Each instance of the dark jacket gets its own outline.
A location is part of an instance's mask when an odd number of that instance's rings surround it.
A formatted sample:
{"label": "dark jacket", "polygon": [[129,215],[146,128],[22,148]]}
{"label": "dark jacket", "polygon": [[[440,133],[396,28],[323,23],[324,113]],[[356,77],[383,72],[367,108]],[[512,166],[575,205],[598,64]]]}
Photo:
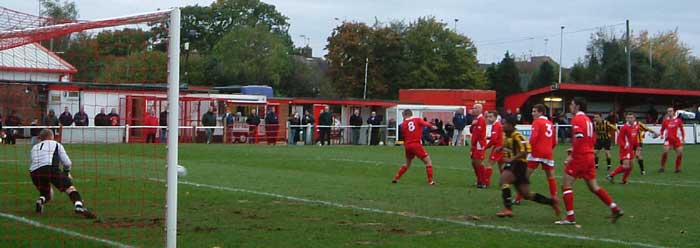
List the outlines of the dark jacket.
{"label": "dark jacket", "polygon": [[323,126],[329,126],[333,125],[333,120],[332,116],[330,112],[322,112],[319,117],[319,124]]}
{"label": "dark jacket", "polygon": [[48,126],[57,126],[59,125],[59,121],[57,117],[54,115],[47,115],[43,117],[42,124]]}
{"label": "dark jacket", "polygon": [[311,115],[305,115],[302,119],[302,125],[306,125],[309,124],[314,125],[314,117]]}
{"label": "dark jacket", "polygon": [[120,118],[118,114],[115,114],[111,113],[107,115],[108,121],[108,126],[118,126],[120,121]]}
{"label": "dark jacket", "polygon": [[75,126],[89,126],[89,119],[88,115],[84,112],[79,112],[74,115],[73,121],[75,124]]}
{"label": "dark jacket", "polygon": [[[290,124],[291,125],[292,125],[296,126],[301,125],[301,119],[297,117],[291,117],[289,118]],[[297,127],[292,127],[295,128],[299,128]]]}
{"label": "dark jacket", "polygon": [[358,126],[355,128],[359,128],[360,125],[361,127],[363,123],[362,118],[361,116],[352,114],[349,121],[349,124],[353,126]]}
{"label": "dark jacket", "polygon": [[461,113],[456,113],[454,117],[453,118],[454,129],[458,130],[462,130],[466,127],[467,123],[466,117]]}
{"label": "dark jacket", "polygon": [[73,123],[73,117],[70,112],[64,112],[60,115],[59,120],[61,125],[66,126],[71,126]]}
{"label": "dark jacket", "polygon": [[367,124],[374,125],[381,125],[381,117],[377,116],[372,117],[370,116],[367,121]]}
{"label": "dark jacket", "polygon": [[[30,136],[34,137],[39,136],[39,134],[42,129],[40,128],[31,128],[30,131]],[[32,124],[31,126],[37,126],[36,124]]]}
{"label": "dark jacket", "polygon": [[234,123],[234,115],[230,113],[226,113],[223,117],[223,118],[225,125],[233,125]]}
{"label": "dark jacket", "polygon": [[254,115],[249,115],[246,121],[247,124],[250,125],[256,126],[259,125],[261,121],[259,115],[258,117],[257,113]]}
{"label": "dark jacket", "polygon": [[216,126],[216,116],[213,112],[209,111],[207,111],[202,117],[202,125],[205,126]]}
{"label": "dark jacket", "polygon": [[159,115],[159,125],[162,126],[167,126],[168,124],[168,111],[161,111]]}
{"label": "dark jacket", "polygon": [[265,117],[265,122],[266,124],[270,124],[274,125],[279,124],[279,122],[277,114],[272,112],[268,112]]}
{"label": "dark jacket", "polygon": [[21,124],[21,119],[15,115],[11,115],[5,118],[5,125],[8,126],[20,126]]}
{"label": "dark jacket", "polygon": [[95,116],[94,121],[95,126],[108,126],[110,125],[110,121],[108,116],[107,115],[103,113],[100,113]]}

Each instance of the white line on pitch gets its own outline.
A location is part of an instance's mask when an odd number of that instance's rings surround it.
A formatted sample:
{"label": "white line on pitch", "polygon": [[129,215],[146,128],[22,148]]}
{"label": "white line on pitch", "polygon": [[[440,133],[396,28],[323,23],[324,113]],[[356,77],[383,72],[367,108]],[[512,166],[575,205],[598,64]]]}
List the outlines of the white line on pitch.
{"label": "white line on pitch", "polygon": [[[629,182],[634,183],[654,185],[661,186],[684,187],[696,188],[700,188],[700,185],[687,184],[671,183],[656,182],[637,180],[629,180]],[[378,165],[383,164],[389,164],[384,162],[380,161],[360,160],[346,159],[327,159],[331,161],[348,162],[353,162]],[[464,171],[472,171],[468,168],[450,167],[433,167],[436,169],[444,169]],[[562,176],[555,176],[561,180]],[[695,182],[694,180],[689,182]]]}
{"label": "white line on pitch", "polygon": [[[375,213],[400,216],[413,219],[417,219],[438,222],[448,223],[471,227],[500,230],[512,232],[530,234],[534,235],[552,237],[591,241],[596,241],[630,246],[634,246],[656,248],[661,246],[637,242],[632,242],[606,238],[599,238],[580,235],[576,235],[561,233],[546,232],[506,226],[479,224],[473,222],[434,217],[411,214],[387,210],[349,205],[327,201],[309,199],[279,194],[252,190],[219,186],[203,184],[185,181],[180,181],[179,184],[187,185],[226,191],[246,193],[271,197],[301,202],[335,207],[339,208],[356,210]],[[162,182],[163,180],[153,179]]]}
{"label": "white line on pitch", "polygon": [[87,235],[61,228],[47,225],[23,217],[5,213],[0,212],[0,217],[2,217],[19,222],[30,225],[35,227],[42,228],[71,236],[102,243],[113,247],[128,248],[132,246],[121,243],[92,236]]}

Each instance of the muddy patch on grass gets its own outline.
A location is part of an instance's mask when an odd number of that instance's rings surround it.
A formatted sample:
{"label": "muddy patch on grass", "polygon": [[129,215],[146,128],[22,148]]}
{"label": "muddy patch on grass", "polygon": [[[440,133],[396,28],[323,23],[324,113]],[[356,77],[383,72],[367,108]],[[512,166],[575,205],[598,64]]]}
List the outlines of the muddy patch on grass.
{"label": "muddy patch on grass", "polygon": [[218,231],[218,228],[214,227],[204,227],[196,226],[193,230],[194,232],[203,233],[212,233]]}
{"label": "muddy patch on grass", "polygon": [[99,226],[111,228],[131,228],[136,227],[140,228],[145,227],[159,227],[163,226],[164,220],[163,218],[141,218],[139,219],[123,217],[121,218],[103,218],[95,221]]}

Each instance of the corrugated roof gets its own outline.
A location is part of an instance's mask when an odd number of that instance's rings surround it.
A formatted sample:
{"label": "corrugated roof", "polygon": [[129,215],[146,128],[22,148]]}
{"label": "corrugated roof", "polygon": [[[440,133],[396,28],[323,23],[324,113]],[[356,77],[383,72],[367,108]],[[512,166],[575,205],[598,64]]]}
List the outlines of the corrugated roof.
{"label": "corrugated roof", "polygon": [[37,43],[32,43],[25,45],[0,51],[0,70],[11,71],[38,72],[76,73],[78,71],[73,66],[59,57],[54,53]]}

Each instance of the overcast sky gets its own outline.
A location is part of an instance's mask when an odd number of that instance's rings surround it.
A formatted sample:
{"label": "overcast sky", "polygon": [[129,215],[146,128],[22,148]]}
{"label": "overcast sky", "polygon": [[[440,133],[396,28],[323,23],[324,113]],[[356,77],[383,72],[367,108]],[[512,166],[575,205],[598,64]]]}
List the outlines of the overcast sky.
{"label": "overcast sky", "polygon": [[[632,31],[648,30],[654,33],[678,28],[681,40],[689,46],[695,56],[700,55],[700,18],[697,14],[700,9],[700,1],[694,0],[655,1],[643,0],[620,0],[554,1],[550,0],[530,1],[484,1],[436,0],[350,0],[346,1],[328,0],[265,0],[264,2],[275,5],[279,11],[290,19],[290,34],[296,46],[304,46],[306,41],[301,35],[308,36],[316,57],[325,55],[326,40],[332,30],[344,20],[374,23],[375,18],[382,22],[397,20],[413,21],[418,17],[431,15],[448,23],[453,29],[457,18],[456,31],[471,38],[477,46],[480,63],[498,62],[507,49],[519,57],[548,54],[559,61],[560,26],[565,26],[564,42],[563,65],[568,67],[585,55],[585,48],[592,31],[586,30],[593,27],[615,25],[607,29],[620,35],[624,33],[624,19],[630,19]],[[94,19],[145,12],[177,6],[195,5],[209,5],[213,0],[75,0],[79,11],[80,19]],[[0,6],[32,14],[38,14],[39,5],[37,0],[3,0]]]}

